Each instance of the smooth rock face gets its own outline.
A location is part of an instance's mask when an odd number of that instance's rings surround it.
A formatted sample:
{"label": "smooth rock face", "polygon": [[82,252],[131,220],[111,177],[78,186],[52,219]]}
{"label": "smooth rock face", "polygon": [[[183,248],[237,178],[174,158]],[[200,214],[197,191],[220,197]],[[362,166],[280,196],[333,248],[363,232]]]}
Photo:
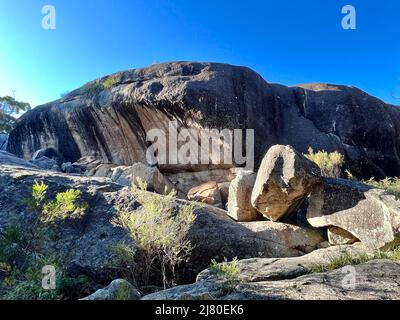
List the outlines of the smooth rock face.
{"label": "smooth rock face", "polygon": [[219,207],[222,207],[222,200],[220,191],[218,185],[215,181],[211,181],[204,184],[195,187],[190,190],[189,191],[187,196],[188,200],[200,202]]}
{"label": "smooth rock face", "polygon": [[366,246],[373,249],[381,249],[395,243],[399,240],[400,232],[400,202],[392,195],[383,190],[373,188],[367,185],[347,180],[326,178],[322,184],[312,192],[309,199],[310,203],[307,213],[307,218],[310,224],[316,227],[334,226],[345,230],[358,239]]}
{"label": "smooth rock face", "polygon": [[[340,257],[345,254],[356,257],[362,255],[371,254],[371,251],[361,244],[350,245],[334,246],[317,250],[305,255],[296,257],[274,258],[252,258],[238,261],[238,267],[240,271],[239,276],[239,280],[246,282],[258,282],[291,279],[310,273],[312,269],[318,266],[325,266],[330,264],[332,260]],[[198,282],[215,279],[215,276],[208,268],[199,273],[197,277]]]}
{"label": "smooth rock face", "polygon": [[[141,205],[136,202],[128,188],[115,183],[107,178],[98,178],[73,175],[34,169],[20,169],[14,166],[0,165],[0,229],[2,229],[15,219],[19,221],[26,221],[31,214],[22,200],[31,197],[31,187],[35,180],[44,181],[48,185],[49,197],[54,197],[55,193],[73,188],[81,190],[82,200],[88,204],[88,210],[82,219],[63,222],[59,227],[62,232],[57,233],[58,240],[49,242],[45,247],[47,252],[59,258],[63,264],[73,274],[86,274],[103,283],[115,280],[115,270],[108,267],[114,259],[112,248],[116,244],[121,242],[128,243],[132,242],[127,231],[112,226],[111,221],[119,209],[127,209],[139,215]],[[228,217],[226,211],[210,206],[205,206],[195,211],[197,219],[190,231],[189,236],[194,248],[188,262],[185,266],[184,274],[178,274],[179,279],[185,281],[192,280],[200,271],[209,266],[211,259],[263,257],[283,257],[303,255],[313,245],[317,246],[318,238],[312,236],[308,246],[304,241],[307,237],[300,237],[302,227],[287,227],[281,231],[277,230],[278,224],[271,225],[264,222],[255,222],[250,225],[241,225]],[[290,230],[296,234],[291,241],[287,241],[286,236]],[[176,205],[180,205],[186,201],[177,200]]]}
{"label": "smooth rock face", "polygon": [[[99,165],[87,172],[87,176],[100,177],[107,177],[109,178],[114,175],[114,171],[117,170],[117,167],[119,168],[118,171],[120,173],[118,176],[114,176],[115,178],[114,180],[120,176],[123,171],[128,169],[130,167],[125,166],[123,167],[119,167],[115,165],[113,164],[106,164],[100,163]],[[123,182],[128,184],[128,181]]]}
{"label": "smooth rock face", "polygon": [[251,201],[251,195],[256,179],[256,174],[250,171],[240,170],[235,179],[231,183],[229,188],[228,205],[228,215],[237,221],[245,222],[250,221],[255,221],[262,220],[263,216],[252,206]]}
{"label": "smooth rock face", "polygon": [[119,279],[112,281],[110,285],[102,289],[97,290],[96,292],[89,296],[79,300],[139,300],[141,296],[137,289],[131,284],[127,281],[122,279]]}
{"label": "smooth rock face", "polygon": [[144,296],[142,300],[185,300],[189,299],[210,300],[322,300],[351,300],[355,299],[364,300],[398,299],[400,292],[400,263],[386,260],[375,260],[362,264],[350,267],[355,273],[355,285],[350,287],[343,277],[350,271],[349,266],[322,273],[310,273],[315,267],[328,265],[332,259],[340,257],[345,253],[355,257],[359,255],[372,254],[369,250],[360,244],[351,246],[336,246],[318,250],[300,257],[274,259],[256,258],[239,261],[238,266],[239,271],[238,284],[234,290],[228,290],[225,281],[207,269],[203,271],[198,275],[196,283],[177,287]]}
{"label": "smooth rock face", "polygon": [[[112,89],[89,90],[96,85],[97,89],[109,77],[104,77],[70,93],[61,99],[35,108],[23,115],[10,135],[7,151],[30,160],[36,150],[47,147],[52,147],[59,151],[66,161],[74,162],[84,156],[94,156],[103,162],[121,165],[131,165],[137,162],[146,162],[145,156],[148,144],[145,138],[149,129],[158,128],[167,132],[169,120],[176,120],[180,128],[255,129],[255,162],[257,168],[269,147],[278,144],[291,145],[300,152],[306,153],[310,146],[316,151],[324,149],[329,152],[336,150],[345,155],[350,172],[362,178],[393,176],[400,176],[400,142],[397,138],[400,126],[400,109],[375,98],[354,87],[324,84],[310,84],[297,87],[288,87],[277,84],[269,84],[256,73],[248,68],[215,63],[173,62],[112,74],[117,83]],[[161,172],[170,172],[177,166],[167,165]],[[188,171],[190,166],[183,165],[180,171]]]}
{"label": "smooth rock face", "polygon": [[93,156],[88,156],[80,158],[78,161],[77,161],[72,164],[78,167],[81,167],[83,171],[87,171],[87,173],[94,169],[100,165],[101,165],[101,160],[98,159]]}
{"label": "smooth rock face", "polygon": [[312,162],[289,146],[276,145],[270,148],[264,158],[258,171],[257,176],[251,196],[251,202],[254,208],[255,208],[266,217],[273,221],[277,221],[283,217],[297,211],[297,210],[314,187],[320,182],[320,170],[315,163]]}
{"label": "smooth rock face", "polygon": [[5,150],[7,146],[8,136],[8,134],[2,133],[0,133],[0,151],[3,150]]}
{"label": "smooth rock face", "polygon": [[316,228],[308,227],[302,227],[289,224],[273,222],[271,221],[257,221],[253,222],[241,222],[240,225],[252,231],[257,237],[267,241],[276,242],[276,247],[277,249],[282,246],[288,250],[299,250],[305,253],[309,253],[317,249],[319,245],[327,239],[324,232]]}
{"label": "smooth rock face", "polygon": [[400,294],[400,264],[392,261],[384,260],[376,260],[349,268],[355,271],[356,277],[356,282],[354,287],[347,285],[344,279],[344,275],[348,273],[350,269],[340,269],[322,273],[316,273],[285,281],[270,281],[254,283],[246,283],[238,286],[237,291],[225,297],[225,299],[260,299],[271,300],[271,299],[300,300],[397,300]]}
{"label": "smooth rock face", "polygon": [[0,151],[0,165],[6,165],[15,166],[21,168],[26,168],[39,169],[39,167],[30,162],[23,159],[19,158],[12,154],[5,151]]}

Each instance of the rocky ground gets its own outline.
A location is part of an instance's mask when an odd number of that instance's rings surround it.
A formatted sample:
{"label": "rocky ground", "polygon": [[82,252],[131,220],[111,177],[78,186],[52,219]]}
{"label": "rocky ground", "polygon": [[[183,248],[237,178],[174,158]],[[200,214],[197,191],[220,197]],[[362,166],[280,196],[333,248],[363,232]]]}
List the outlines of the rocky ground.
{"label": "rocky ground", "polygon": [[[196,283],[177,287],[145,296],[143,300],[192,300],[211,299],[234,300],[350,300],[356,299],[365,300],[398,299],[400,294],[400,263],[387,260],[375,260],[355,266],[352,270],[340,268],[331,271],[311,273],[313,267],[329,263],[329,259],[339,255],[346,251],[356,255],[361,253],[366,249],[362,248],[344,246],[318,250],[305,256],[298,258],[264,259],[260,258],[239,261],[240,276],[238,285],[231,291],[227,290],[226,283],[207,270],[199,274]],[[354,276],[349,276],[349,272],[354,272]],[[354,286],[349,281],[354,278]]]}
{"label": "rocky ground", "polygon": [[[189,239],[195,245],[188,261],[177,273],[178,286],[144,296],[143,299],[363,299],[395,299],[399,297],[399,281],[400,264],[387,256],[374,257],[377,249],[391,248],[398,241],[399,201],[384,191],[353,181],[323,178],[307,159],[289,147],[276,146],[267,153],[265,158],[273,169],[267,166],[250,180],[246,171],[239,174],[229,184],[227,211],[211,204],[202,206],[195,210],[196,221],[189,231]],[[49,241],[44,247],[47,253],[58,257],[69,274],[73,276],[84,274],[100,284],[106,285],[118,276],[111,266],[114,258],[112,247],[121,242],[134,244],[126,231],[112,225],[111,221],[119,209],[128,208],[139,215],[141,206],[132,195],[129,188],[108,178],[65,173],[39,168],[34,164],[0,150],[0,230],[4,230],[11,222],[28,220],[31,213],[24,203],[24,199],[29,198],[34,181],[44,181],[49,187],[50,195],[70,189],[81,190],[83,200],[88,204],[88,210],[82,218],[73,221],[66,220],[59,224],[57,240]],[[86,298],[90,300],[116,299],[123,289],[129,299],[137,299],[148,291],[141,292],[122,279]],[[208,269],[212,258],[221,261],[225,258],[230,261],[237,257],[237,275],[229,281]],[[353,257],[364,256],[364,261],[358,261],[351,271],[356,285],[348,289],[346,279],[349,271],[339,264],[331,270],[322,267],[331,265],[333,261],[342,259],[344,254]],[[275,205],[258,207],[260,197],[266,199]],[[205,193],[197,193],[199,202],[203,196],[208,200],[210,187],[208,184]],[[160,179],[158,171],[148,176],[150,183],[155,176]],[[188,201],[176,199],[176,207],[180,206]],[[252,208],[256,209],[258,215],[248,215]],[[282,161],[270,162],[271,158],[281,157]],[[305,206],[298,196],[308,199]],[[320,192],[331,187],[330,193]],[[214,184],[214,192],[220,189]],[[279,198],[284,205],[279,207]],[[288,186],[283,190],[282,183]]]}

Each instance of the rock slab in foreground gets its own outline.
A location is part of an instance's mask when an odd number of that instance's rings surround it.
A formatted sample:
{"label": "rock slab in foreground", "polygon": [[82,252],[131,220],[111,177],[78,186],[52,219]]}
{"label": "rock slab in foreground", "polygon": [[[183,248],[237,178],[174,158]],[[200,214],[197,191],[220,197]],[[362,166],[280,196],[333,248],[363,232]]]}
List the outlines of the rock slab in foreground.
{"label": "rock slab in foreground", "polygon": [[6,165],[15,166],[20,168],[24,168],[39,169],[39,167],[30,162],[23,159],[19,158],[12,154],[8,152],[0,150],[0,166],[2,165]]}
{"label": "rock slab in foreground", "polygon": [[360,244],[351,246],[338,246],[318,250],[301,257],[274,259],[251,259],[239,261],[238,267],[240,271],[239,277],[240,283],[233,291],[229,292],[224,282],[207,270],[200,273],[196,283],[177,287],[151,294],[141,298],[145,300],[211,300],[215,299],[222,300],[349,300],[357,299],[362,300],[373,300],[390,299],[397,300],[400,295],[400,263],[387,260],[375,260],[363,264],[352,266],[356,276],[355,286],[350,287],[344,278],[348,273],[348,269],[339,269],[327,272],[308,274],[313,267],[321,265],[328,265],[332,258],[338,257],[345,252],[354,256],[362,254],[368,254],[369,250]]}
{"label": "rock slab in foreground", "polygon": [[349,233],[349,240],[356,238],[360,240],[364,245],[372,249],[382,249],[386,247],[397,243],[400,238],[400,201],[386,191],[374,188],[364,184],[348,180],[330,178],[326,178],[322,184],[312,192],[309,201],[309,207],[307,213],[307,219],[312,226],[317,227],[335,226],[342,229]]}
{"label": "rock slab in foreground", "polygon": [[283,217],[295,212],[315,186],[320,182],[321,171],[316,164],[312,162],[289,146],[275,145],[269,149],[262,162],[257,174],[257,176],[251,196],[252,205],[262,214],[273,221],[277,221]]}

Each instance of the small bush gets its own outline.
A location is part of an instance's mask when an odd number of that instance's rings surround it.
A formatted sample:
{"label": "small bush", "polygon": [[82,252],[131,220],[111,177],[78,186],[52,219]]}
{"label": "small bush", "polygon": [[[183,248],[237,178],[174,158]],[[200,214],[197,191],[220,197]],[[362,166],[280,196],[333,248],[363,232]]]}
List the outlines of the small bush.
{"label": "small bush", "polygon": [[234,291],[237,286],[240,282],[239,278],[240,270],[238,266],[239,260],[236,258],[229,262],[225,259],[224,263],[219,263],[213,259],[209,268],[210,272],[225,282],[225,287],[226,291],[230,292]]}
{"label": "small bush", "polygon": [[[76,278],[68,277],[62,270],[59,263],[54,259],[45,258],[38,255],[31,259],[25,270],[20,270],[15,268],[7,273],[0,285],[0,299],[11,300],[76,300],[87,294],[87,287],[90,281],[87,277],[83,276]],[[52,290],[47,290],[42,287],[42,277],[43,279],[42,268],[47,265],[53,265],[56,269],[56,289]]]}
{"label": "small bush", "polygon": [[72,189],[62,192],[57,193],[55,199],[50,201],[46,201],[46,195],[48,187],[44,182],[40,183],[36,181],[32,187],[32,197],[24,201],[30,210],[36,212],[38,220],[44,224],[50,224],[50,225],[68,218],[74,219],[82,217],[88,206],[86,203],[78,203],[82,193],[78,190]]}
{"label": "small bush", "polygon": [[106,89],[109,89],[113,87],[117,84],[117,80],[116,79],[112,77],[108,77],[103,83],[103,87]]}
{"label": "small bush", "polygon": [[400,178],[396,177],[394,178],[386,178],[382,180],[376,182],[373,178],[369,180],[363,182],[376,188],[383,189],[393,194],[397,197],[400,197]]}
{"label": "small bush", "polygon": [[136,275],[136,249],[123,243],[119,243],[112,247],[114,258],[114,260],[111,267],[116,269],[120,273],[121,273],[123,278],[137,286]]}
{"label": "small bush", "polygon": [[[80,295],[85,287],[83,283],[87,280],[80,277],[75,279],[66,276],[56,259],[46,257],[42,251],[48,232],[54,229],[54,224],[67,218],[81,217],[87,207],[85,203],[77,204],[80,197],[80,191],[71,189],[65,192],[58,193],[55,199],[50,201],[45,198],[49,187],[44,183],[35,181],[31,191],[32,195],[30,199],[25,199],[24,202],[32,213],[28,220],[20,220],[11,224],[0,233],[0,299],[17,300],[35,300],[74,299]],[[53,265],[57,271],[57,290],[43,290],[41,282],[43,278],[42,268],[47,265]]]}
{"label": "small bush", "polygon": [[391,258],[392,260],[396,261],[400,261],[400,246],[399,246],[395,248],[390,252]]}
{"label": "small bush", "polygon": [[333,177],[340,177],[341,175],[342,167],[344,163],[344,156],[337,151],[330,153],[325,151],[321,151],[314,153],[313,149],[309,147],[309,153],[305,155],[307,158],[317,164],[321,170],[322,176]]}
{"label": "small bush", "polygon": [[[133,185],[131,190],[134,196],[142,206],[141,212],[135,212],[119,211],[117,217],[112,219],[112,224],[117,227],[121,227],[129,232],[131,237],[134,241],[140,255],[144,266],[144,284],[148,284],[151,272],[157,263],[162,276],[164,287],[175,285],[175,270],[176,266],[186,261],[192,249],[192,245],[188,237],[189,230],[195,221],[196,217],[193,213],[196,206],[192,204],[181,205],[177,211],[175,208],[176,193],[174,191],[160,195],[147,192],[147,185],[143,180],[138,179],[136,184]],[[168,277],[168,273],[172,274],[171,278]]]}

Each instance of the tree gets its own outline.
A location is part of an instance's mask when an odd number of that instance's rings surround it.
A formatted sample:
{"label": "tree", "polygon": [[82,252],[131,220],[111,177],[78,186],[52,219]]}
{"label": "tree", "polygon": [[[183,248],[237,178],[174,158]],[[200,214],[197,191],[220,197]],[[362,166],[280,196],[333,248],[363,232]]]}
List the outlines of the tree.
{"label": "tree", "polygon": [[0,132],[10,132],[13,127],[16,120],[15,116],[22,112],[28,111],[31,108],[29,103],[21,102],[10,96],[6,96],[4,97],[0,97]]}

